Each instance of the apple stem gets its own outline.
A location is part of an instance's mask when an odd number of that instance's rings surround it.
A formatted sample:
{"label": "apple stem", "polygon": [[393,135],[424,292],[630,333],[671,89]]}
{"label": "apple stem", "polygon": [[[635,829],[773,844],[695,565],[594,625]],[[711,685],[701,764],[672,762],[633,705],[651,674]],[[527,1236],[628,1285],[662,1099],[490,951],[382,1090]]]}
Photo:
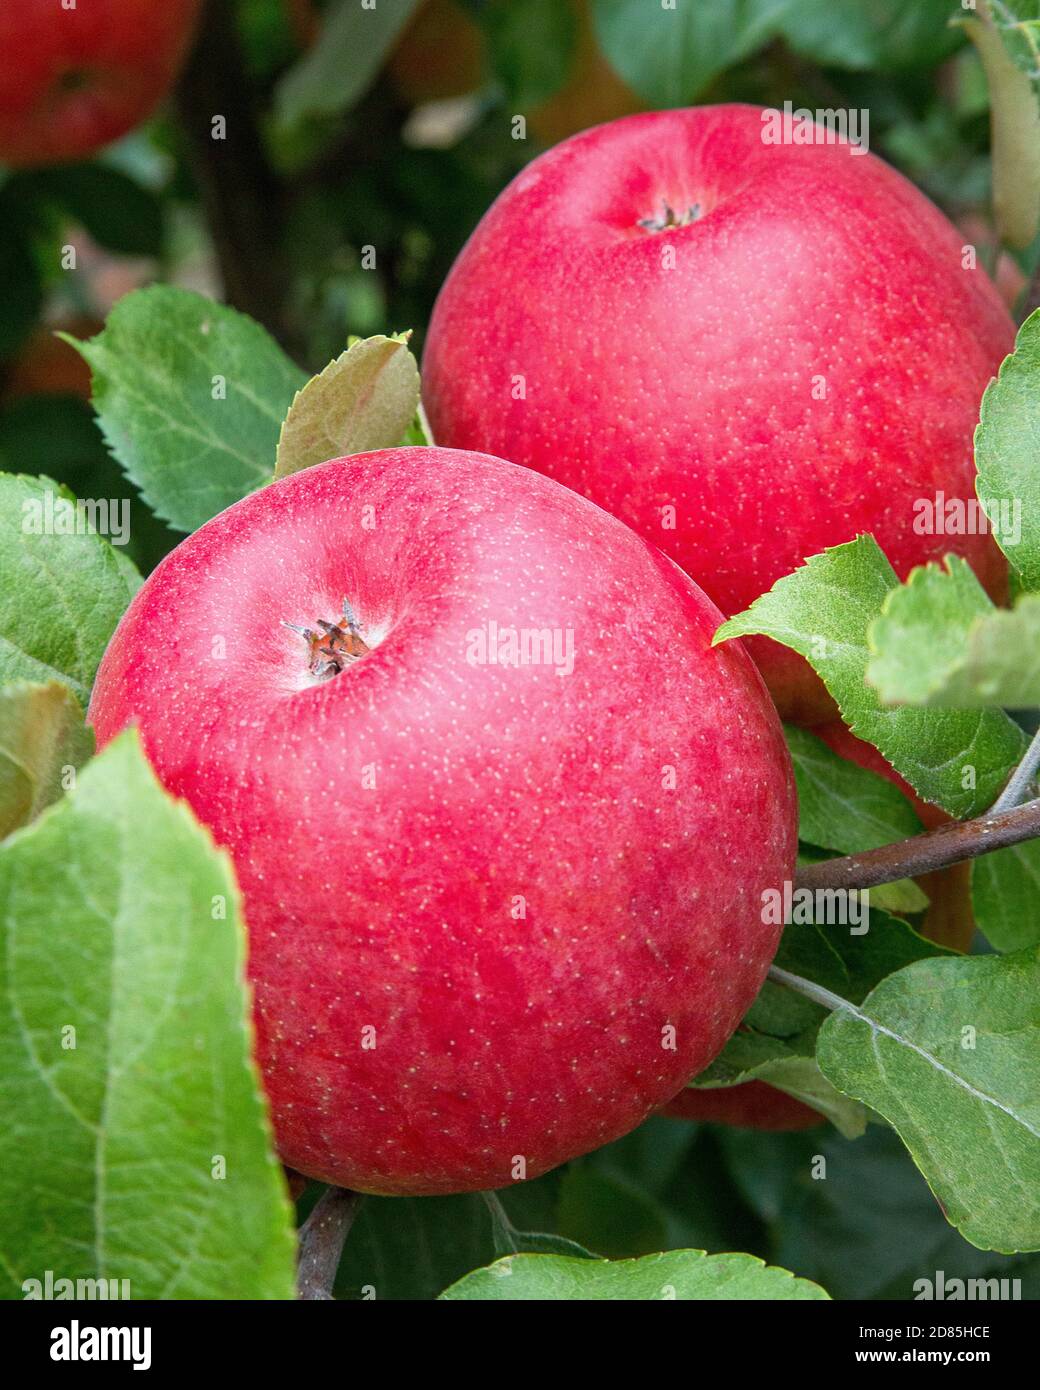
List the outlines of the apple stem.
{"label": "apple stem", "polygon": [[831,859],[803,867],[796,875],[795,887],[811,889],[865,889],[932,872],[1040,836],[1040,797],[1000,811],[995,808],[982,816],[968,821],[953,821],[909,839],[856,854]]}
{"label": "apple stem", "polygon": [[666,201],[663,205],[663,214],[657,217],[648,217],[639,219],[637,225],[646,230],[656,232],[688,226],[699,219],[701,215],[701,204],[689,205],[684,213],[677,213]]}
{"label": "apple stem", "polygon": [[496,1253],[517,1253],[521,1248],[516,1236],[516,1228],[510,1220],[498,1195],[492,1191],[485,1191],[480,1194],[484,1201],[491,1216],[494,1230],[494,1241]]}
{"label": "apple stem", "polygon": [[1004,789],[990,809],[990,814],[999,813],[1021,804],[1040,765],[1040,730],[1034,737],[1021,761],[1013,773]]}
{"label": "apple stem", "polygon": [[817,984],[774,965],[769,968],[768,976],[773,981],[799,993],[832,1012],[844,1010],[854,1013],[858,1012],[848,1000]]}
{"label": "apple stem", "polygon": [[297,1298],[302,1301],[332,1301],[332,1290],[345,1242],[362,1200],[362,1194],[343,1188],[330,1186],[325,1190],[299,1231],[299,1250],[297,1274]]}

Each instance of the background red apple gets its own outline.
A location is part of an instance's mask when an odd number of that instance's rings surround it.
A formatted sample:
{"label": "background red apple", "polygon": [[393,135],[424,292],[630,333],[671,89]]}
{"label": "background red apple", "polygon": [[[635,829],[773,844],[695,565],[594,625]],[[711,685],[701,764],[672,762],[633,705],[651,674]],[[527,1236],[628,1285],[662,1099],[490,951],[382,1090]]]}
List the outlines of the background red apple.
{"label": "background red apple", "polygon": [[[491,68],[484,31],[457,0],[424,0],[406,27],[389,60],[387,70],[398,95],[411,104],[460,96],[477,90],[490,79]],[[589,0],[555,0],[571,8],[575,27],[574,47],[564,82],[550,97],[523,111],[538,142],[549,145],[586,127],[636,111],[643,104],[606,59],[599,46],[592,21]]]}
{"label": "background red apple", "polygon": [[723,1124],[728,1126],[778,1132],[801,1130],[825,1123],[825,1117],[794,1097],[766,1083],[753,1081],[730,1087],[706,1089],[686,1088],[663,1108],[663,1113],[672,1117]]}
{"label": "background red apple", "polygon": [[403,100],[413,105],[461,96],[478,89],[487,77],[484,31],[457,0],[425,0],[414,12],[390,56],[387,66],[392,83]]}
{"label": "background red apple", "polygon": [[[920,192],[881,161],[841,145],[766,144],[758,108],[723,106],[635,115],[579,134],[531,163],[493,204],[457,260],[436,304],[424,353],[424,397],[436,439],[449,446],[501,452],[590,496],[667,551],[728,615],[741,610],[807,557],[862,532],[873,532],[899,572],[952,550],[967,557],[994,598],[1003,597],[1007,569],[989,535],[916,535],[915,503],[940,491],[950,498],[974,498],[972,436],[982,391],[1014,339],[1013,321],[983,270],[962,268],[962,236]],[[834,707],[802,658],[764,638],[749,643],[784,716],[811,723],[830,717]]]}
{"label": "background red apple", "polygon": [[191,38],[200,0],[79,0],[74,8],[65,8],[60,0],[4,0],[0,13],[0,162],[15,166],[41,165],[82,159],[131,130],[149,116],[174,81]]}
{"label": "background red apple", "polygon": [[[491,1188],[537,1174],[629,1131],[712,1060],[755,996],[776,946],[777,928],[762,923],[761,892],[792,875],[796,805],[786,748],[767,692],[739,644],[710,648],[718,611],[668,559],[594,505],[533,472],[490,458],[424,447],[358,456],[310,468],[245,498],[183,542],[145,582],[112,640],[99,673],[89,715],[102,745],[133,719],[161,781],[190,804],[234,858],[245,899],[259,1051],[283,1161],[302,1173],[371,1192],[432,1193]],[[358,625],[331,642],[364,654],[324,681],[308,670],[309,642],[284,626],[337,622],[345,595]],[[496,630],[547,630],[574,660],[511,666],[480,661]]]}
{"label": "background red apple", "polygon": [[38,394],[74,396],[88,403],[91,395],[91,371],[83,357],[68,343],[56,335],[60,330],[80,339],[92,337],[103,329],[103,322],[88,315],[75,315],[61,318],[53,326],[41,327],[33,332],[16,358],[7,367],[0,363],[0,404]]}

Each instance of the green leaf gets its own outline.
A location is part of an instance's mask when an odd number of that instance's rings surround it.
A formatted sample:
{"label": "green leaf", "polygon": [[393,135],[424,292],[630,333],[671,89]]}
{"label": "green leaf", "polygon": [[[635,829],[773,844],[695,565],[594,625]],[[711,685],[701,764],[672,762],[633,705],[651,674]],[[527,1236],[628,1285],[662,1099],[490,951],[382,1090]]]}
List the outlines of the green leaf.
{"label": "green leaf", "polygon": [[4,1078],[7,1118],[0,1136],[0,1287],[7,1297],[20,1296],[26,1279],[43,1279],[47,1269],[67,1279],[127,1279],[134,1299],[287,1299],[293,1296],[294,1242],[282,1173],[271,1152],[265,1113],[252,1063],[237,890],[228,861],[180,803],[174,803],[156,783],[133,733],[125,734],[86,767],[70,797],[0,846],[0,915],[7,939],[0,960],[0,1073]]}
{"label": "green leaf", "polygon": [[405,446],[418,446],[432,447],[435,443],[432,432],[424,407],[420,401],[415,414],[406,431],[400,443]]}
{"label": "green leaf", "polygon": [[[719,1130],[718,1138],[734,1178],[770,1228],[771,1259],[820,1284],[836,1299],[911,1300],[923,1291],[918,1281],[929,1280],[936,1289],[938,1271],[943,1271],[947,1298],[957,1297],[950,1289],[951,1280],[975,1278],[1021,1278],[1023,1299],[1040,1295],[1040,1258],[1033,1256],[1001,1256],[972,1247],[946,1222],[927,1185],[897,1135],[885,1125],[871,1124],[861,1138],[848,1142],[831,1129],[799,1134],[773,1134],[735,1129]],[[995,1292],[983,1291],[977,1297],[996,1297]]]}
{"label": "green leaf", "polygon": [[966,562],[953,555],[945,557],[944,568],[933,565],[913,570],[906,585],[892,590],[867,635],[871,653],[865,678],[885,704],[908,704],[950,709],[980,709],[995,706],[1025,708],[1040,705],[1040,595],[1023,595],[1014,611],[996,610]]}
{"label": "green leaf", "polygon": [[[496,1193],[491,1192],[483,1194],[491,1215],[494,1246],[496,1255],[505,1255],[524,1252],[529,1253],[557,1254],[596,1260],[599,1256],[575,1241],[555,1233],[520,1230],[512,1223]],[[567,1168],[562,1174],[561,1189],[565,1190],[573,1168]],[[566,1200],[561,1197],[561,1204]]]}
{"label": "green leaf", "polygon": [[792,0],[675,0],[674,9],[634,0],[591,0],[596,37],[612,66],[641,97],[654,106],[682,106],[697,98],[715,77],[765,44],[777,32],[779,19]]}
{"label": "green leaf", "polygon": [[977,925],[991,945],[999,952],[1013,952],[1040,943],[1040,840],[1035,839],[974,859],[971,871],[972,906]]}
{"label": "green leaf", "polygon": [[546,1255],[524,1254],[503,1258],[486,1268],[471,1273],[440,1295],[443,1300],[546,1300],[557,1301],[580,1300],[698,1300],[754,1301],[769,1300],[822,1300],[828,1297],[823,1289],[747,1254],[710,1255],[698,1250],[679,1250],[622,1261],[591,1261]]}
{"label": "green leaf", "polygon": [[840,1132],[850,1138],[856,1138],[865,1131],[867,1119],[863,1106],[841,1094],[822,1073],[815,1057],[816,1029],[789,1039],[779,1039],[745,1029],[735,1033],[709,1068],[695,1079],[694,1089],[713,1089],[738,1085],[757,1080],[768,1083],[802,1101],[828,1118]]}
{"label": "green leaf", "polygon": [[[997,704],[1021,708],[1040,703],[1040,596],[1024,595],[1012,611],[994,609],[966,563],[951,555],[944,570],[931,566],[913,571],[907,585],[891,591],[869,633],[872,654],[866,678],[886,701],[902,700],[945,708],[980,708]],[[1020,950],[1040,940],[1040,842],[1032,841],[980,858],[972,866],[972,903],[977,924],[994,948],[1003,951]]]}
{"label": "green leaf", "polygon": [[[89,403],[69,395],[42,393],[19,398],[0,411],[0,471],[45,474],[83,499],[106,499],[118,509],[114,516],[119,525],[116,558],[128,557],[149,572],[180,537],[169,530],[144,503],[106,447]],[[129,572],[134,589],[140,584],[140,575]]]}
{"label": "green leaf", "polygon": [[762,633],[801,653],[820,676],[854,734],[873,744],[924,799],[939,805],[956,818],[980,814],[990,806],[1026,747],[1024,734],[1006,715],[996,710],[953,712],[905,708],[886,710],[864,679],[869,657],[868,632],[890,592],[899,585],[893,569],[871,536],[863,536],[810,558],[801,568],[780,580],[746,611],[721,625],[713,641]]}
{"label": "green leaf", "polygon": [[94,746],[93,737],[69,688],[57,680],[42,684],[18,681],[0,688],[0,839],[28,823],[63,794],[63,783],[92,756]]}
{"label": "green leaf", "polygon": [[19,680],[46,682],[54,678],[67,684],[81,704],[86,706],[97,668],[109,640],[130,599],[136,575],[105,540],[81,526],[81,534],[55,534],[56,522],[78,525],[73,495],[46,479],[0,474],[0,516],[4,521],[0,543],[0,682]]}
{"label": "green leaf", "polygon": [[276,479],[329,459],[397,446],[414,425],[420,400],[419,368],[407,345],[409,335],[390,337],[379,335],[355,342],[297,393],[284,421],[277,446]]}
{"label": "green leaf", "polygon": [[[828,903],[848,903],[848,898],[830,889],[806,896],[810,906],[807,912],[792,901],[791,920],[785,925],[774,964],[793,974],[809,980],[854,1003],[858,1003],[887,976],[917,960],[956,954],[919,935],[907,922],[890,915],[872,902],[873,890],[866,896],[870,899],[865,931],[851,929],[851,924],[840,925],[838,912],[830,910],[831,923],[827,923]],[[825,1016],[824,1009],[787,987],[767,980],[744,1020],[754,1031],[789,1040],[820,1023]]]}
{"label": "green leaf", "polygon": [[[717,1059],[690,1084],[697,1086],[731,1086],[758,1079],[778,1087],[826,1115],[842,1133],[854,1138],[863,1132],[865,1117],[862,1107],[841,1094],[822,1073],[815,1055],[815,1037],[827,1010],[786,986],[767,980],[744,1020],[745,1027],[733,1035]],[[915,961],[951,953],[920,936],[907,923],[878,909],[871,901],[865,923],[838,925],[832,912],[832,924],[812,919],[827,913],[829,902],[844,896],[836,893],[810,895],[803,889],[810,907],[807,913],[798,908],[784,928],[775,964],[852,1002],[858,1002],[891,973]]]}
{"label": "green leaf", "polygon": [[[612,1247],[598,1252],[613,1258],[633,1258],[667,1249],[741,1250],[760,1239],[761,1233],[753,1213],[732,1184],[716,1140],[717,1128],[656,1113],[625,1137],[592,1153],[567,1169],[592,1170],[608,1180],[611,1188],[651,1199],[655,1215],[652,1223],[640,1214],[640,1204],[628,1202],[615,1213],[593,1211],[580,1184],[561,1214],[561,1231],[598,1249],[591,1236],[609,1237]],[[665,1240],[653,1238],[652,1228],[664,1223]],[[623,1212],[630,1220],[618,1219]]]}
{"label": "green leaf", "polygon": [[1040,82],[1040,0],[1000,0],[990,4],[989,8],[993,23],[1013,60],[1035,83]]}
{"label": "green leaf", "polygon": [[281,424],[295,394],[307,380],[260,325],[245,316],[194,293],[165,286],[152,286],[124,297],[115,306],[102,333],[85,343],[69,338],[93,368],[93,402],[108,446],[153,510],[178,530],[190,531],[271,479]]}
{"label": "green leaf", "polygon": [[841,1090],[881,1113],[899,1133],[951,1221],[973,1245],[1005,1252],[1040,1249],[1040,959],[1034,950],[1005,957],[980,956],[920,961],[885,979],[858,1008],[851,1006],[835,1011],[820,1030],[817,1055],[823,1072]]}
{"label": "green leaf", "polygon": [[783,36],[793,50],[821,65],[856,70],[874,69],[884,71],[933,66],[955,49],[960,41],[957,31],[946,27],[956,0],[886,0],[795,0],[782,13],[780,21]]}
{"label": "green leaf", "polygon": [[987,515],[994,524],[996,537],[1025,591],[1040,592],[1040,476],[1036,467],[1037,440],[1040,436],[1040,310],[1035,311],[1020,328],[1014,351],[1002,362],[997,379],[990,383],[982,399],[979,424],[975,434],[975,455],[978,474],[976,489]]}
{"label": "green leaf", "polygon": [[487,34],[492,68],[504,89],[506,100],[514,110],[525,110],[547,100],[564,84],[573,60],[577,31],[575,7],[556,0],[489,0],[473,13]]}
{"label": "green leaf", "polygon": [[[592,1249],[598,1256],[617,1257],[629,1255],[634,1244],[641,1253],[648,1250],[658,1250],[668,1243],[667,1215],[658,1202],[640,1185],[624,1180],[619,1174],[601,1171],[588,1161],[579,1161],[569,1164],[562,1177],[558,1210],[560,1227],[580,1243],[586,1257]],[[572,1253],[545,1251],[531,1253]]]}
{"label": "green leaf", "polygon": [[788,725],[784,730],[793,763],[799,802],[799,838],[810,844],[845,854],[861,852],[921,833],[921,822],[901,790],[878,774],[842,758],[811,732]]}
{"label": "green leaf", "polygon": [[[849,928],[816,921],[803,923],[794,920],[785,927],[776,958],[777,965],[795,974],[811,979],[852,1002],[860,1002],[889,975],[918,960],[959,955],[920,935],[906,922],[870,905],[866,932],[853,933]],[[826,895],[816,901],[827,903]]]}
{"label": "green leaf", "polygon": [[917,913],[927,911],[930,899],[918,886],[914,880],[901,880],[893,883],[875,886],[871,891],[871,900],[877,907],[896,915]]}
{"label": "green leaf", "polygon": [[364,8],[355,0],[335,0],[325,14],[318,40],[281,78],[275,90],[275,117],[285,134],[306,121],[337,116],[349,110],[368,89],[415,8],[419,0],[397,0]]}

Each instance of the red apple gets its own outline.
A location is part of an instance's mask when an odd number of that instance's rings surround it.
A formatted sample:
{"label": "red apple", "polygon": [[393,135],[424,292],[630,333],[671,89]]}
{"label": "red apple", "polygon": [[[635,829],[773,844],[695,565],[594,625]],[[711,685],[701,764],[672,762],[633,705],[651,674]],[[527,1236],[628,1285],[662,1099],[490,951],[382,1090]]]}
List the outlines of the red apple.
{"label": "red apple", "polygon": [[84,159],[146,119],[173,84],[190,41],[201,0],[79,0],[74,8],[66,8],[60,0],[6,0],[0,7],[0,51],[5,55],[0,70],[0,162],[15,166],[43,165]]}
{"label": "red apple", "polygon": [[73,315],[59,320],[51,326],[42,326],[33,331],[18,355],[5,371],[0,368],[0,404],[35,395],[71,395],[89,403],[92,388],[90,367],[77,351],[56,334],[61,330],[82,340],[91,337],[103,330],[104,323],[88,315]]}
{"label": "red apple", "polygon": [[[388,61],[387,70],[397,93],[411,105],[472,93],[488,80],[489,64],[485,32],[457,0],[424,0],[409,22]],[[535,139],[544,144],[552,144],[588,126],[638,110],[642,103],[609,63],[600,48],[593,25],[589,0],[556,0],[572,10],[575,29],[574,47],[563,84],[543,102],[523,110]],[[502,109],[499,119],[510,120],[515,113]]]}
{"label": "red apple", "polygon": [[[792,875],[796,828],[793,783],[779,725],[761,680],[739,646],[710,647],[719,612],[666,557],[586,500],[531,471],[484,456],[419,447],[333,460],[262,489],[210,521],[166,558],[140,590],[106,651],[89,710],[101,746],[134,719],[156,772],[231,852],[245,898],[259,1055],[283,1161],[301,1173],[369,1192],[422,1194],[493,1188],[539,1173],[628,1132],[713,1059],[756,995],[777,943],[777,927],[762,923],[762,891]],[[552,649],[526,642],[531,660],[508,666],[510,634],[544,634]],[[334,628],[311,642],[284,625]]]}
{"label": "red apple", "polygon": [[663,1113],[672,1117],[723,1124],[728,1126],[778,1132],[801,1130],[825,1123],[825,1117],[794,1097],[765,1083],[753,1081],[731,1087],[704,1089],[686,1088],[663,1108]]}
{"label": "red apple", "polygon": [[402,99],[411,105],[457,97],[475,91],[486,80],[486,59],[484,31],[457,0],[425,0],[413,14],[390,56],[387,66],[392,83]]}
{"label": "red apple", "polygon": [[[918,190],[879,160],[845,145],[765,143],[763,112],[744,105],[638,114],[579,134],[529,164],[492,206],[461,253],[438,298],[425,349],[424,397],[436,438],[444,445],[501,452],[580,491],[632,525],[684,567],[727,615],[740,611],[808,556],[867,531],[875,535],[899,573],[953,550],[968,559],[993,597],[1002,598],[1007,568],[990,535],[918,535],[918,499],[974,497],[972,437],[982,390],[1013,343],[1014,325],[983,269],[962,269],[962,236]],[[784,716],[812,724],[830,716],[834,707],[802,658],[764,638],[749,643]]]}

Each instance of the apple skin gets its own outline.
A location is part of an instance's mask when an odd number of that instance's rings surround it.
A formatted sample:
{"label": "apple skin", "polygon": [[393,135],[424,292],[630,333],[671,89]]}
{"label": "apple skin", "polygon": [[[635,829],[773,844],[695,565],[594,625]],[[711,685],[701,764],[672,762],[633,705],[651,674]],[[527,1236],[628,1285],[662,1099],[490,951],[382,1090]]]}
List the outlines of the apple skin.
{"label": "apple skin", "polygon": [[[438,443],[507,454],[590,497],[665,550],[728,616],[740,611],[808,557],[863,532],[873,533],[900,575],[951,550],[966,557],[993,598],[1005,595],[1006,565],[991,536],[916,535],[914,503],[942,491],[950,498],[974,498],[972,438],[982,392],[1015,338],[1013,320],[983,270],[961,269],[962,236],[920,192],[882,161],[844,146],[764,144],[758,107],[717,106],[634,115],[574,136],[533,161],[496,200],[464,247],[438,297],[424,350],[424,400]],[[748,641],[784,717],[810,725],[834,716],[837,710],[804,660],[767,638]],[[661,231],[640,227],[640,219],[661,218],[665,204],[680,212],[699,204],[699,219]]]}
{"label": "apple skin", "polygon": [[191,39],[201,0],[80,0],[74,9],[65,9],[59,0],[11,0],[0,7],[0,51],[6,55],[0,70],[0,162],[16,167],[53,164],[83,159],[133,129],[150,115],[175,80]]}
{"label": "apple skin", "polygon": [[777,1132],[798,1131],[826,1123],[825,1117],[794,1097],[766,1083],[752,1081],[730,1087],[705,1089],[686,1088],[664,1107],[662,1113],[670,1117],[722,1124],[727,1126]]}
{"label": "apple skin", "polygon": [[[426,1195],[493,1188],[515,1180],[519,1155],[530,1178],[630,1131],[714,1058],[756,995],[777,945],[777,927],[762,923],[762,891],[792,876],[797,822],[793,776],[774,707],[740,644],[710,647],[718,610],[666,557],[597,507],[538,474],[500,460],[436,448],[407,448],[331,461],[268,486],[215,517],[170,554],[143,585],[113,637],[99,671],[88,713],[101,746],[134,720],[156,773],[232,854],[245,901],[257,1044],[282,1160],[303,1174],[363,1191]],[[471,634],[487,623],[574,631],[574,668],[470,664]],[[347,594],[372,651],[320,685],[307,674],[305,641],[281,624],[337,619]],[[676,788],[664,789],[665,768],[676,768]]]}

